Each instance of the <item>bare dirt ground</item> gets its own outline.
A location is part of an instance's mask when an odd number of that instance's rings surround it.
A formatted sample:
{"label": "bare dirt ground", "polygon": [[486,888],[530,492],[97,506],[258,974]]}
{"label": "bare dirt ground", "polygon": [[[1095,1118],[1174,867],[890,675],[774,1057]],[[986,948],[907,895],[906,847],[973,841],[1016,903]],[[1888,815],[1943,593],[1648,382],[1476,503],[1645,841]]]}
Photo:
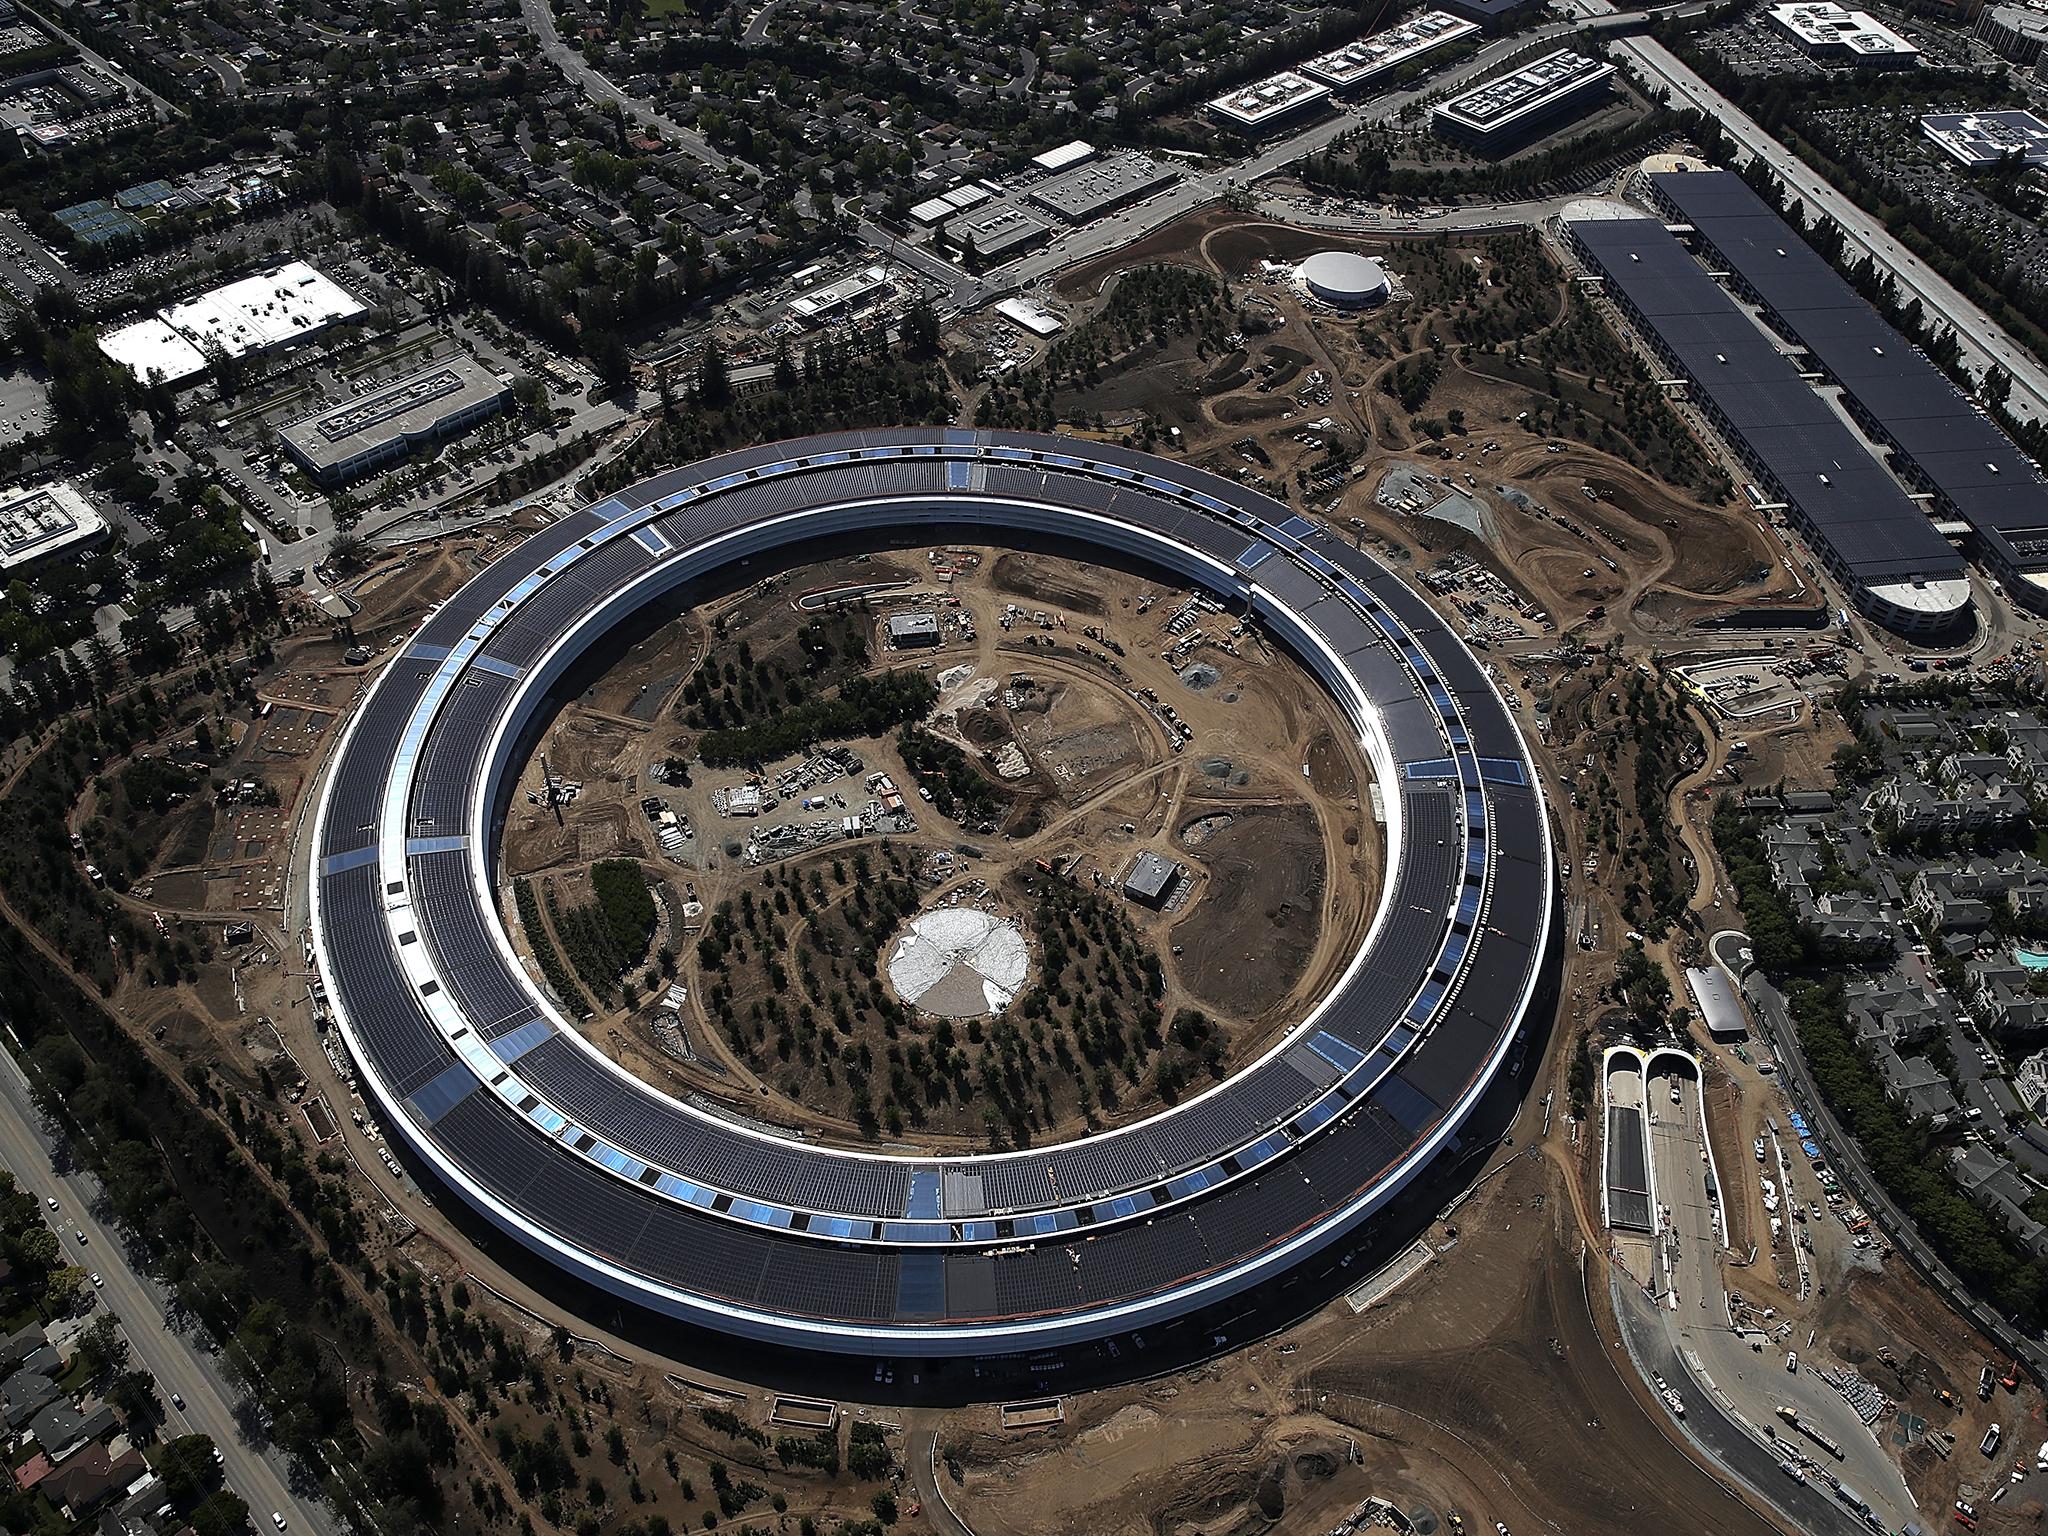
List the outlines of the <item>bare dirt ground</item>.
{"label": "bare dirt ground", "polygon": [[1520,1156],[1459,1211],[1453,1234],[1439,1223],[1428,1233],[1438,1257],[1383,1304],[1357,1315],[1341,1300],[1283,1338],[1252,1347],[1202,1370],[1077,1401],[1058,1431],[1009,1435],[969,1416],[943,1439],[956,1508],[977,1533],[1233,1533],[1328,1530],[1371,1495],[1482,1531],[1498,1520],[1514,1531],[1750,1533],[1771,1528],[1688,1461],[1662,1426],[1646,1417],[1590,1296],[1606,1291],[1594,1260],[1590,1290],[1579,1263],[1580,1236],[1556,1168],[1547,1159]]}
{"label": "bare dirt ground", "polygon": [[[746,924],[745,943],[710,970],[695,944],[705,917],[678,919],[636,1004],[622,997],[586,1023],[587,1035],[631,1069],[671,1091],[743,1098],[748,1114],[845,1138],[878,1133],[942,1147],[985,1137],[984,1102],[955,1088],[907,1093],[921,1062],[979,1059],[994,1022],[958,1033],[917,1017],[900,1033],[844,958],[867,941],[845,925],[867,903],[864,868],[911,881],[926,904],[989,884],[1028,915],[1047,866],[1086,891],[1112,893],[1138,853],[1160,852],[1187,872],[1160,912],[1110,896],[1166,973],[1160,1020],[1199,1008],[1221,1032],[1213,1071],[1250,1056],[1333,981],[1376,902],[1381,836],[1361,793],[1368,774],[1355,742],[1299,666],[1236,615],[1195,604],[1192,592],[1031,550],[893,551],[804,567],[650,627],[548,729],[508,816],[504,866],[567,908],[590,861],[634,857],[683,904],[773,902],[780,937]],[[718,795],[775,778],[798,758],[750,769],[693,767],[688,785],[655,783],[657,763],[696,756],[702,684],[732,692],[734,658],[762,678],[801,668],[821,644],[837,659],[864,653],[866,669],[920,668],[942,691],[932,731],[960,746],[998,809],[993,837],[907,796],[915,782],[893,734],[849,740],[864,773],[819,785],[816,802],[838,817],[870,797],[865,774],[890,774],[918,825],[881,841],[837,839],[760,864],[745,850],[770,826],[814,821],[794,798],[754,816],[722,814]],[[1066,1135],[1085,1115],[1102,1125],[1156,1109],[1155,1046],[1122,1060],[1114,1103],[1052,1075],[1032,1114],[1032,1136]],[[649,1022],[647,992],[671,973],[687,990],[681,1050]],[[902,610],[942,615],[941,644],[913,651],[890,650],[882,620]],[[685,850],[665,857],[638,802],[651,791],[691,823]],[[793,599],[858,583],[885,586],[868,610],[812,616]],[[576,791],[558,819],[541,794],[540,757],[556,784]],[[567,951],[555,917],[545,917],[546,940]]]}

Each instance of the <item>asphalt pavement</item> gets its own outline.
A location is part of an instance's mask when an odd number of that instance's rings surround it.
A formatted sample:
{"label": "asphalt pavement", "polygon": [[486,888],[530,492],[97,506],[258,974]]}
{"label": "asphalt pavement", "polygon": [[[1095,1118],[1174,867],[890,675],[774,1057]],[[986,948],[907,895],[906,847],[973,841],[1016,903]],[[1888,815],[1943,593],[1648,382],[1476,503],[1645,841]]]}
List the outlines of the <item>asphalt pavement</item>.
{"label": "asphalt pavement", "polygon": [[[132,1361],[155,1378],[165,1418],[164,1436],[206,1433],[222,1451],[225,1484],[248,1503],[254,1523],[268,1529],[273,1511],[284,1514],[289,1530],[320,1536],[337,1536],[341,1528],[316,1494],[294,1493],[282,1452],[255,1450],[241,1426],[238,1405],[256,1406],[227,1381],[219,1364],[194,1339],[167,1326],[168,1297],[155,1281],[132,1266],[117,1232],[93,1214],[102,1194],[97,1179],[83,1170],[59,1176],[53,1164],[53,1146],[33,1106],[26,1080],[12,1056],[0,1049],[0,1161],[37,1200],[46,1216],[56,1220],[65,1259],[100,1275],[97,1300],[118,1318],[129,1341]],[[174,1407],[173,1394],[183,1397],[184,1408]],[[46,1203],[53,1195],[59,1203],[54,1213]],[[86,1233],[82,1246],[73,1234]]]}
{"label": "asphalt pavement", "polygon": [[1796,1481],[1779,1466],[1779,1457],[1735,1422],[1680,1356],[1664,1332],[1650,1302],[1624,1275],[1613,1285],[1612,1296],[1619,1329],[1630,1357],[1642,1375],[1659,1374],[1684,1395],[1687,1417],[1676,1422],[1684,1436],[1772,1506],[1797,1530],[1812,1536],[1868,1536],[1868,1529],[1816,1483]]}

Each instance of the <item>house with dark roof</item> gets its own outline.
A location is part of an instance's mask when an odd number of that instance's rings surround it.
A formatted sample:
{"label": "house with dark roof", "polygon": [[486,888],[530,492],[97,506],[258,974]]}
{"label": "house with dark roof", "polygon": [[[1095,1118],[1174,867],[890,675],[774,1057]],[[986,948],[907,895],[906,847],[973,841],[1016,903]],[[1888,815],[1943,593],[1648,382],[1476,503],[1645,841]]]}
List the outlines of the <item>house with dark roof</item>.
{"label": "house with dark roof", "polygon": [[82,1520],[151,1474],[143,1457],[131,1448],[114,1457],[104,1445],[94,1445],[52,1472],[39,1483],[39,1492],[69,1520]]}
{"label": "house with dark roof", "polygon": [[2034,1191],[2009,1161],[1981,1145],[1972,1143],[1955,1152],[1952,1174],[1958,1186],[1971,1201],[1999,1221],[2029,1252],[2037,1256],[2048,1254],[2048,1229],[2028,1215],[2025,1208]]}
{"label": "house with dark roof", "polygon": [[17,1432],[24,1428],[35,1415],[62,1395],[52,1379],[39,1371],[23,1367],[0,1383],[0,1417],[4,1417],[8,1430]]}
{"label": "house with dark roof", "polygon": [[1931,1120],[1938,1129],[1961,1120],[1961,1108],[1946,1077],[1924,1057],[1903,1057],[1889,1046],[1880,1045],[1875,1052],[1876,1065],[1886,1093],[1910,1118]]}

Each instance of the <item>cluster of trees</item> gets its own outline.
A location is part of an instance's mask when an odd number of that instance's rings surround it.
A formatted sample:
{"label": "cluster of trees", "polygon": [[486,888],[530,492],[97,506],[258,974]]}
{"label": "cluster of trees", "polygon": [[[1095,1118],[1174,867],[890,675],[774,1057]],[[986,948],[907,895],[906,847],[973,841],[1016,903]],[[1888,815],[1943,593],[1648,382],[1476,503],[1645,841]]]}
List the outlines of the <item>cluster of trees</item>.
{"label": "cluster of trees", "polygon": [[515,903],[527,941],[548,985],[565,1008],[575,1016],[587,1016],[593,1011],[574,975],[563,961],[543,920],[540,900],[530,879],[522,877],[513,881]]}
{"label": "cluster of trees", "polygon": [[1619,131],[1587,133],[1568,139],[1538,154],[1497,161],[1439,167],[1395,166],[1392,157],[1402,146],[1388,133],[1368,133],[1353,147],[1323,151],[1304,162],[1299,171],[1304,182],[1346,194],[1415,203],[1453,201],[1468,197],[1498,202],[1533,197],[1581,185],[1603,167],[1637,158],[1677,135],[1685,125],[1681,115],[1658,108]]}
{"label": "cluster of trees", "polygon": [[1768,975],[1779,979],[1806,964],[1811,954],[1810,936],[1779,894],[1768,863],[1757,816],[1742,811],[1730,796],[1717,801],[1711,830],[1718,855],[1735,886],[1757,964]]}
{"label": "cluster of trees", "polygon": [[746,724],[707,731],[698,741],[698,753],[704,763],[714,768],[767,762],[804,752],[820,742],[883,735],[899,725],[923,719],[937,703],[937,690],[929,675],[912,669],[895,669],[872,675],[847,676],[832,695],[790,705]]}
{"label": "cluster of trees", "polygon": [[747,639],[719,649],[726,655],[722,663],[708,659],[689,675],[677,705],[685,723],[698,730],[717,730],[741,725],[762,714],[802,704],[836,682],[859,672],[866,664],[868,649],[863,623],[846,609],[808,620],[799,633],[796,647],[803,660],[795,671],[779,656],[757,657]]}
{"label": "cluster of trees", "polygon": [[900,732],[896,744],[906,767],[932,796],[932,802],[940,813],[966,826],[991,827],[1006,805],[1006,796],[980,772],[957,745],[913,725]]}
{"label": "cluster of trees", "polygon": [[1381,391],[1399,402],[1405,411],[1412,413],[1421,411],[1433,393],[1441,373],[1441,363],[1432,352],[1423,352],[1398,362],[1384,372],[1380,385]]}
{"label": "cluster of trees", "polygon": [[[369,1316],[354,1302],[326,1253],[313,1243],[214,1114],[194,1113],[194,1101],[246,1126],[269,1111],[246,1112],[237,1094],[224,1099],[196,1068],[197,1083],[183,1089],[159,1071],[104,1012],[10,928],[0,934],[0,1006],[23,1041],[37,1106],[64,1132],[74,1155],[93,1168],[106,1188],[110,1208],[146,1264],[171,1291],[177,1315],[197,1320],[226,1344],[223,1357],[247,1380],[277,1442],[318,1472],[338,1449],[351,1480],[329,1485],[342,1507],[357,1507],[376,1529],[407,1533],[436,1527],[439,1507],[390,1478],[391,1467],[358,1441],[350,1413],[348,1377],[382,1383],[385,1369]],[[339,1171],[293,1187],[325,1196],[347,1187]]]}
{"label": "cluster of trees", "polygon": [[697,946],[706,1011],[746,1061],[818,1111],[845,1114],[869,1137],[926,1123],[942,1105],[978,1112],[991,1145],[1026,1144],[1036,1130],[1119,1101],[1166,1054],[1166,1085],[1175,1090],[1222,1059],[1214,1025],[1197,1016],[1177,1020],[1169,1047],[1161,1014],[1164,968],[1116,905],[1098,893],[1060,882],[1042,894],[1034,926],[1043,950],[1039,981],[1003,1015],[991,1020],[921,1020],[885,990],[879,956],[922,901],[904,850],[884,842],[877,858],[866,846],[805,871],[769,870],[761,897],[750,890],[714,909]]}
{"label": "cluster of trees", "polygon": [[[622,977],[645,957],[656,925],[655,905],[638,862],[626,858],[598,862],[590,871],[595,900],[564,908],[551,885],[544,895],[548,916],[578,976],[601,1003],[608,1003],[623,989],[629,1007],[638,999],[636,989]],[[551,960],[561,965],[551,942],[544,953],[540,946],[548,936],[529,929],[529,939],[546,974]],[[521,901],[522,915],[531,898],[530,882],[514,882],[530,886]]]}
{"label": "cluster of trees", "polygon": [[770,389],[736,395],[716,348],[708,351],[686,389],[673,379],[662,379],[659,424],[585,483],[585,490],[612,491],[667,465],[693,460],[734,446],[837,430],[950,420],[955,409],[945,368],[937,357],[918,350],[915,332],[902,344],[891,343],[884,325],[878,322],[807,342],[800,356],[779,345]]}

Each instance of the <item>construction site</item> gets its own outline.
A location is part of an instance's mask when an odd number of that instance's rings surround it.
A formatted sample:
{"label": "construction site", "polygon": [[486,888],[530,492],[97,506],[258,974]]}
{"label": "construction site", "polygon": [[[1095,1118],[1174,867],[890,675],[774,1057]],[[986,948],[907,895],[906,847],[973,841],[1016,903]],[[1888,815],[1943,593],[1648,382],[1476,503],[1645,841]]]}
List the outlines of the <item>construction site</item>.
{"label": "construction site", "polygon": [[[908,1404],[909,1366],[816,1385],[817,1411],[723,1357],[685,1367],[618,1319],[581,1315],[473,1237],[389,1147],[359,1097],[308,956],[294,870],[306,803],[345,711],[423,613],[542,516],[379,554],[345,582],[347,620],[308,612],[243,694],[220,693],[86,779],[66,823],[110,904],[154,938],[108,1002],[181,1076],[212,1085],[349,1190],[367,1257],[561,1359],[589,1387],[590,1439],[614,1429],[647,1482],[648,1510],[700,1524],[716,1464],[755,1519],[863,1519],[878,1488],[946,1532],[1414,1530],[1761,1531],[1944,1525],[1960,1499],[1988,1533],[2034,1529],[2044,1507],[2041,1394],[1895,1252],[1802,1140],[1770,1050],[1643,1006],[1645,965],[1676,980],[1739,915],[1706,826],[1716,794],[1824,779],[1848,732],[1829,702],[1844,681],[1902,664],[1860,620],[1846,624],[1794,535],[1741,503],[1683,401],[1658,391],[1536,235],[1350,241],[1399,277],[1399,296],[1363,318],[1318,309],[1285,274],[1333,239],[1213,208],[1057,283],[1071,329],[1115,305],[1119,272],[1168,261],[1228,287],[1240,318],[1220,347],[1190,333],[1147,345],[1054,397],[1059,425],[1083,437],[1142,440],[1272,493],[1400,570],[1473,645],[1529,736],[1554,804],[1567,935],[1560,1015],[1523,1069],[1520,1113],[1396,1242],[1333,1270],[1291,1327],[1218,1334],[1209,1360],[1160,1372],[1127,1358],[1082,1361],[1037,1399],[956,1408]],[[1383,791],[1324,694],[1277,641],[1208,593],[1035,546],[937,542],[842,550],[689,599],[616,641],[538,735],[507,809],[496,900],[532,974],[615,1063],[707,1111],[823,1142],[934,1152],[1055,1140],[1150,1114],[1257,1055],[1332,982],[1380,899]],[[855,697],[876,725],[788,742],[763,727],[811,700]],[[790,1427],[832,1440],[832,1471],[777,1454]],[[1000,1097],[962,1065],[985,1043],[1015,1067]],[[501,1422],[538,1434],[542,1411],[508,1401]]]}

